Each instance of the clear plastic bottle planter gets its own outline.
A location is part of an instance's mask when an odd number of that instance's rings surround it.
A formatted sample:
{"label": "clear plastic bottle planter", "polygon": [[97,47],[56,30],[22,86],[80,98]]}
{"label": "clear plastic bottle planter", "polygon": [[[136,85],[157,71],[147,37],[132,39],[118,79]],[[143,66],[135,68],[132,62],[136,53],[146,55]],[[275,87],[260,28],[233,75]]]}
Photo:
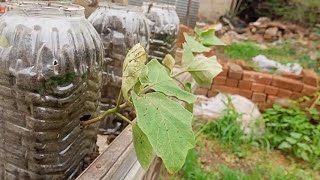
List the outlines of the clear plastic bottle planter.
{"label": "clear plastic bottle planter", "polygon": [[150,26],[151,32],[150,45],[149,56],[151,59],[154,58],[161,60],[165,57],[166,54],[170,54],[174,55],[175,51],[176,41],[179,29],[180,22],[174,6],[170,5],[155,3],[148,2],[144,2],[142,6],[143,12],[150,21],[151,21]]}
{"label": "clear plastic bottle planter", "polygon": [[98,34],[92,26],[84,17],[84,8],[69,4],[37,2],[16,4],[8,4],[9,9],[0,19],[0,155],[0,179],[74,179],[97,155],[96,139],[98,126],[94,125],[81,129],[79,125],[81,120],[86,120],[99,114],[102,75],[101,66],[103,58],[103,46]]}
{"label": "clear plastic bottle planter", "polygon": [[[104,45],[105,51],[105,60],[103,66],[103,78],[102,101],[102,109],[108,109],[115,105],[119,93],[121,88],[122,65],[127,53],[135,44],[140,43],[148,52],[149,44],[150,32],[147,19],[142,12],[141,7],[131,6],[127,6],[119,4],[103,2],[99,4],[99,6],[88,18],[100,35]],[[122,123],[120,123],[112,116],[107,120],[102,123],[102,130],[107,134],[111,133],[114,134],[117,129],[123,129]]]}

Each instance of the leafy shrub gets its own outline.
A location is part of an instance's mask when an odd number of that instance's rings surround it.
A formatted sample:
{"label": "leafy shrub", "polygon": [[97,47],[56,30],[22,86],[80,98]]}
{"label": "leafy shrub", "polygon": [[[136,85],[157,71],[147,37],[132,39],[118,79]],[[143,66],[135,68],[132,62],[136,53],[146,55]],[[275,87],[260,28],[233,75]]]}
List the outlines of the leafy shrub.
{"label": "leafy shrub", "polygon": [[310,123],[308,118],[305,112],[296,107],[289,109],[282,107],[278,105],[274,105],[273,108],[268,109],[263,115],[266,123],[266,132],[264,136],[269,142],[272,148],[276,148],[292,154],[306,161],[314,163],[319,163],[320,157],[320,125],[314,125]]}

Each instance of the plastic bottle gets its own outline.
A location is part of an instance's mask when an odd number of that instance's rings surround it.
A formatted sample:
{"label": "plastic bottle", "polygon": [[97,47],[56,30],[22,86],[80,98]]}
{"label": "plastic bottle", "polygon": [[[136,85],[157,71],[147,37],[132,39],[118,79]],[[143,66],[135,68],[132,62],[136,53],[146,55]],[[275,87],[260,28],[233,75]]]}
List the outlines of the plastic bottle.
{"label": "plastic bottle", "polygon": [[[148,21],[142,12],[141,7],[129,6],[113,3],[102,2],[96,10],[90,15],[88,19],[93,25],[99,34],[103,42],[105,49],[105,60],[103,66],[103,78],[102,101],[102,109],[107,110],[116,104],[116,101],[121,88],[122,65],[127,53],[135,44],[140,43],[148,53],[149,46],[150,30],[149,31]],[[111,116],[108,120],[102,122],[101,129],[105,134],[114,134],[117,130],[121,130],[123,127],[122,121],[118,122],[116,118]]]}
{"label": "plastic bottle", "polygon": [[84,8],[75,5],[50,2],[29,2],[17,4],[8,4],[9,9],[0,19],[0,141],[0,179],[74,179],[97,155],[96,139],[97,135],[97,125],[91,125],[83,129],[80,128],[79,123],[99,114],[99,108],[101,89],[103,49],[101,41],[97,33],[90,23],[84,17]]}
{"label": "plastic bottle", "polygon": [[174,55],[175,51],[176,41],[179,29],[180,22],[174,6],[170,5],[155,3],[148,2],[144,2],[142,6],[143,12],[146,16],[152,23],[148,23],[150,24],[151,33],[150,44],[149,56],[151,59],[154,58],[161,60],[165,57],[166,54],[170,54]]}

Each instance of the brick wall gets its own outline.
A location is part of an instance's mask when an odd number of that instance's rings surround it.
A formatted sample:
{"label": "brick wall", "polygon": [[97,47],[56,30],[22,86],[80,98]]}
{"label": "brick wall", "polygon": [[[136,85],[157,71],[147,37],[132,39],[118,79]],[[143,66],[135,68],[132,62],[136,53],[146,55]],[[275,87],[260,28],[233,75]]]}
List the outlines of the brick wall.
{"label": "brick wall", "polygon": [[313,95],[317,90],[317,81],[318,77],[313,71],[309,70],[303,70],[303,73],[301,75],[289,74],[278,75],[274,75],[267,73],[244,70],[240,65],[232,63],[223,63],[223,71],[215,78],[211,87],[209,88],[198,88],[196,91],[197,94],[205,95],[209,97],[215,96],[217,93],[222,92],[232,94],[238,94],[252,100],[254,102],[258,105],[260,109],[270,108],[276,99],[284,98],[297,99],[303,96],[308,95]]}

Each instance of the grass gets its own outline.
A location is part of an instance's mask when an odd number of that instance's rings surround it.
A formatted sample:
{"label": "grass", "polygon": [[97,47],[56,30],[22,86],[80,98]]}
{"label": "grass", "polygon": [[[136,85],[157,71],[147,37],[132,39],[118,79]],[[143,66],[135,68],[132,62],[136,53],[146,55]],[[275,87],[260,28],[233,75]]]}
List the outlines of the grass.
{"label": "grass", "polygon": [[303,52],[302,53],[296,50],[292,44],[288,43],[286,43],[282,44],[284,45],[267,48],[261,48],[256,44],[252,42],[243,42],[239,43],[236,43],[229,45],[224,48],[224,56],[225,54],[228,58],[235,59],[239,59],[244,60],[250,63],[252,59],[252,58],[260,54],[265,55],[267,58],[272,59],[284,64],[289,63],[297,63],[301,64],[304,68],[311,69],[313,69],[318,72],[319,71],[318,69],[317,62],[311,59],[309,55]]}
{"label": "grass", "polygon": [[253,146],[255,141],[251,138],[247,136],[241,131],[239,123],[237,123],[237,119],[239,116],[233,109],[228,108],[224,116],[216,120],[205,123],[196,124],[197,138],[197,144],[195,149],[190,150],[187,156],[186,162],[179,174],[173,175],[164,175],[162,179],[203,180],[258,180],[262,179],[279,180],[320,179],[320,175],[318,171],[313,171],[307,163],[298,161],[293,158],[290,159],[284,154],[279,151]]}

